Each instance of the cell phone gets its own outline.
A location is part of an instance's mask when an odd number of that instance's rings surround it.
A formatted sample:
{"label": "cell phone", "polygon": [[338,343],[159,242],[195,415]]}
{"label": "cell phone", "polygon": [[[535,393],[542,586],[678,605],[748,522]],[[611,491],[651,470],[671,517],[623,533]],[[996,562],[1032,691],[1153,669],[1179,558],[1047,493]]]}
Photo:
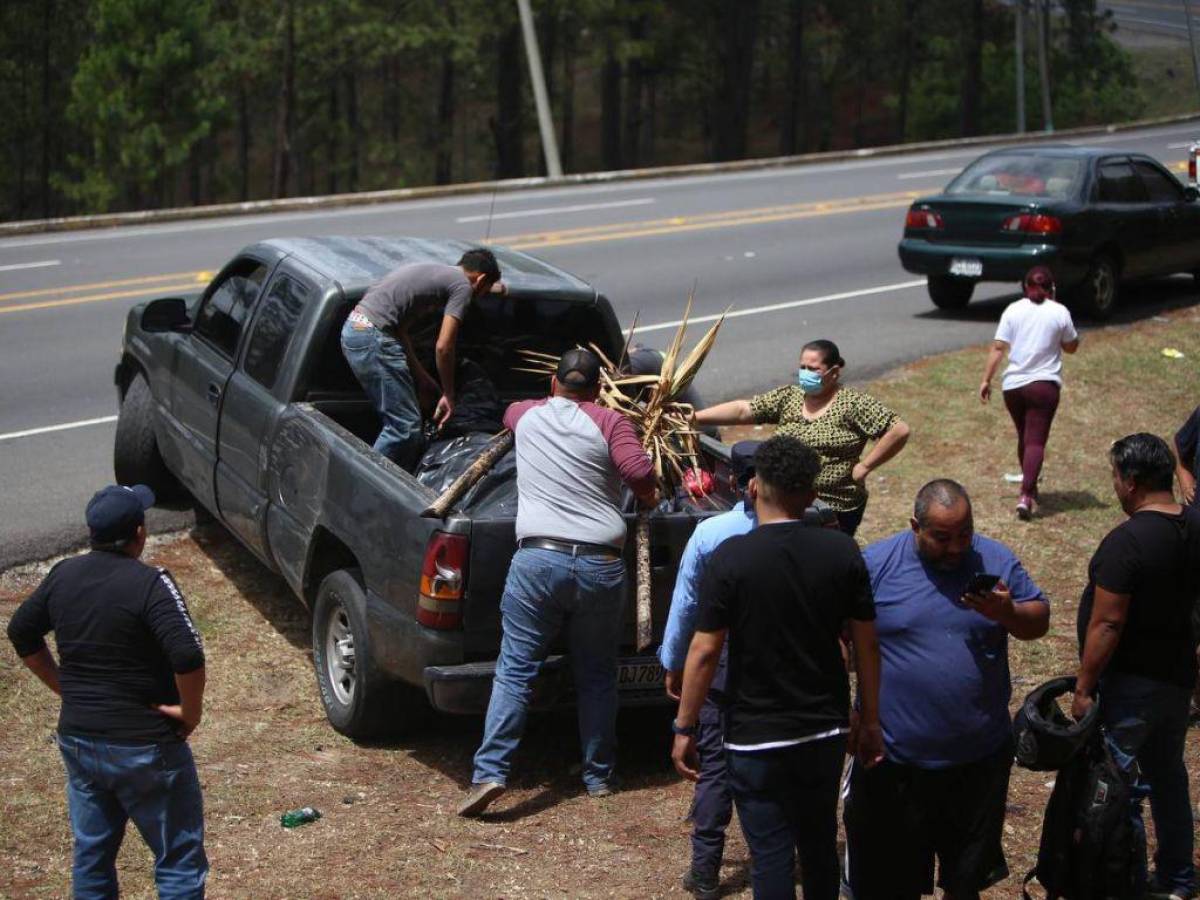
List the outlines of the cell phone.
{"label": "cell phone", "polygon": [[965,589],[965,593],[972,594],[986,594],[992,591],[1000,581],[1000,576],[986,573],[976,573],[970,579]]}

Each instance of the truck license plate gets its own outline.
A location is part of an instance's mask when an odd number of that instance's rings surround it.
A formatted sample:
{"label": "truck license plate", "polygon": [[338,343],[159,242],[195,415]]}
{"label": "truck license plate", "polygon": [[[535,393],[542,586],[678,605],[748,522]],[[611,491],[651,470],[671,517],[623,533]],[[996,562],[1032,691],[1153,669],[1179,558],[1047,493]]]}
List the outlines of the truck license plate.
{"label": "truck license plate", "polygon": [[957,276],[968,277],[981,277],[983,273],[983,267],[982,260],[969,258],[952,258],[949,268],[949,274]]}
{"label": "truck license plate", "polygon": [[660,687],[664,684],[665,675],[662,666],[657,663],[622,663],[618,665],[617,681],[619,690],[641,690]]}

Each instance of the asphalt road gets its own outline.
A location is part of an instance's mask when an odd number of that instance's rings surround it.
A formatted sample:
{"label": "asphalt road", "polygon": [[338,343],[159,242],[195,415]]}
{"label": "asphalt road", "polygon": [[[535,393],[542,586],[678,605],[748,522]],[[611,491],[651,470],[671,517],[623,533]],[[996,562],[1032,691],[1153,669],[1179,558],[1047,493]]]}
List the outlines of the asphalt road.
{"label": "asphalt road", "polygon": [[[625,325],[639,312],[645,342],[664,345],[696,284],[695,316],[713,315],[732,305],[735,316],[726,323],[698,384],[709,401],[734,397],[791,380],[798,348],[806,340],[827,336],[841,345],[851,380],[863,379],[916,357],[989,340],[1010,289],[983,285],[968,310],[951,316],[933,311],[920,280],[900,269],[895,250],[905,209],[914,195],[937,190],[979,151],[952,150],[779,169],[482,195],[368,207],[22,237],[0,241],[0,541],[0,568],[63,551],[86,538],[81,511],[92,492],[112,478],[111,453],[117,399],[112,381],[126,309],[142,300],[201,284],[240,247],[266,236],[404,234],[484,239],[525,249],[591,281],[608,295]],[[1148,152],[1180,172],[1188,139],[1200,134],[1200,123],[1097,136],[1086,143]],[[1123,316],[1130,318],[1196,299],[1191,279],[1176,278],[1145,289]],[[181,527],[187,516],[155,513],[155,527]]]}

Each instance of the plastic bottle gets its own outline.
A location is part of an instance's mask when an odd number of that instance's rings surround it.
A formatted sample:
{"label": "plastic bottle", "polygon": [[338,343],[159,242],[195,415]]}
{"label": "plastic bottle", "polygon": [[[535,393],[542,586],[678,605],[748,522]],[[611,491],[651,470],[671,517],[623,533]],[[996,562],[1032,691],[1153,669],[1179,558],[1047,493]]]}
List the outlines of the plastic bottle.
{"label": "plastic bottle", "polygon": [[321,813],[316,809],[312,807],[305,807],[300,809],[289,811],[282,814],[280,820],[282,827],[287,828],[294,828],[315,821],[321,817]]}

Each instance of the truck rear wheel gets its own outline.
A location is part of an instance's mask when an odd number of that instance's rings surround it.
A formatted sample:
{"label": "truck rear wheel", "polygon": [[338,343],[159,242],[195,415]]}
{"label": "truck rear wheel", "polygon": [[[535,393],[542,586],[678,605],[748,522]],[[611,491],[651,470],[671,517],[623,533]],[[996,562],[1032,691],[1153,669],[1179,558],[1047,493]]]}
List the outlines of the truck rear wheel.
{"label": "truck rear wheel", "polygon": [[945,275],[928,275],[927,280],[927,292],[934,305],[940,309],[960,309],[966,306],[970,300],[974,289],[975,283],[969,279]]}
{"label": "truck rear wheel", "polygon": [[153,490],[159,502],[180,501],[186,496],[183,488],[165,465],[158,449],[153,424],[153,398],[144,374],[138,373],[132,379],[120,406],[114,442],[114,475],[117,483],[125,485],[145,484]]}
{"label": "truck rear wheel", "polygon": [[390,680],[376,665],[367,624],[366,595],[360,570],[343,568],[330,574],[321,582],[313,609],[313,657],[320,696],[329,721],[337,732],[356,739],[404,732],[423,720],[429,709],[424,697],[417,689]]}

